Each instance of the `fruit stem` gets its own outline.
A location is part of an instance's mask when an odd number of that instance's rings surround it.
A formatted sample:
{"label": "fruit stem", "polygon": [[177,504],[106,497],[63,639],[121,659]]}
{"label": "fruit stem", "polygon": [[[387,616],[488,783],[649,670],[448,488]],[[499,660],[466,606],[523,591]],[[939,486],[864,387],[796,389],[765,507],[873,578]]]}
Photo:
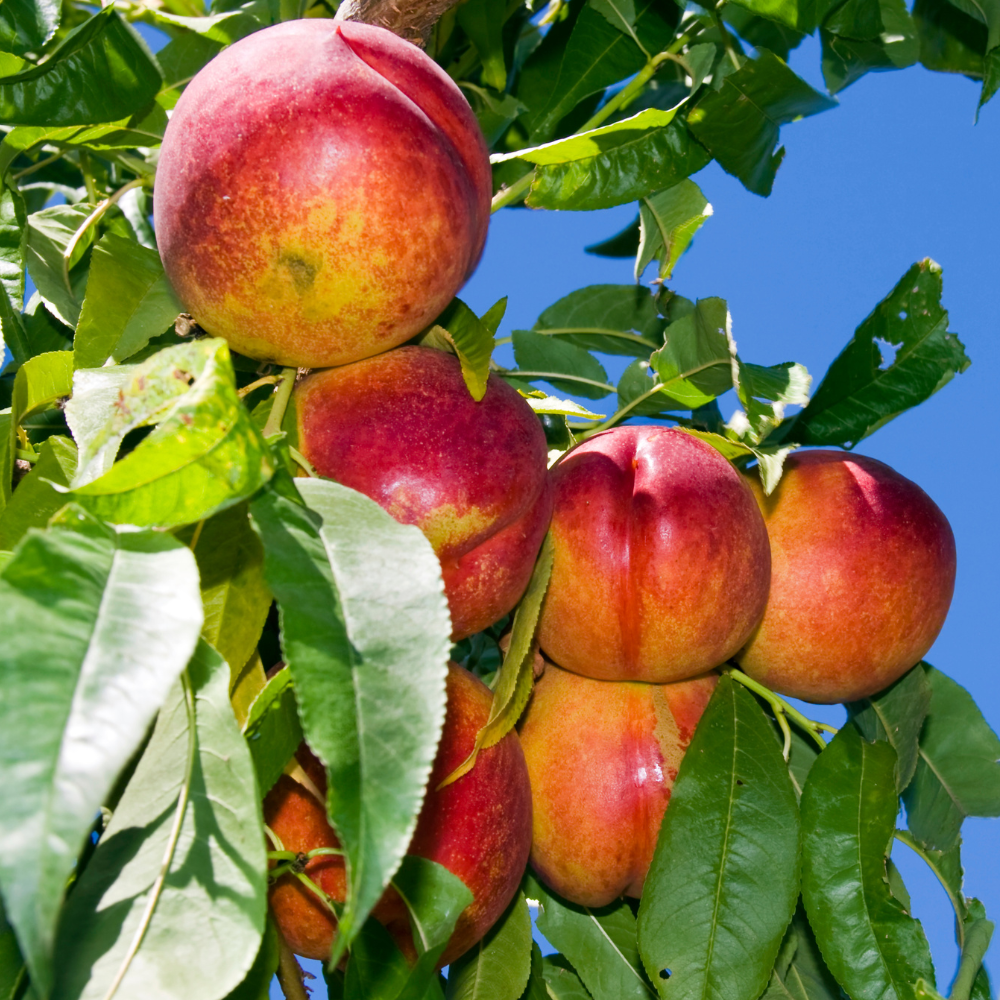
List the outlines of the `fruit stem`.
{"label": "fruit stem", "polygon": [[813,738],[821,750],[825,749],[827,744],[821,735],[821,731],[836,733],[836,729],[826,724],[811,720],[806,717],[773,691],[751,678],[736,667],[728,666],[724,669],[729,676],[765,700],[771,708],[784,735],[783,758],[788,762],[791,748],[791,735],[787,719],[791,719],[796,725]]}
{"label": "fruit stem", "polygon": [[321,478],[308,461],[298,450],[293,447],[289,446],[288,450],[291,457],[311,478]]}
{"label": "fruit stem", "polygon": [[309,994],[304,984],[303,972],[283,935],[278,930],[277,934],[279,946],[279,962],[276,972],[279,983],[286,1000],[309,1000]]}
{"label": "fruit stem", "polygon": [[263,430],[264,439],[271,437],[280,432],[285,413],[294,385],[297,373],[297,369],[293,367],[283,368],[280,374],[272,408]]}
{"label": "fruit stem", "polygon": [[251,383],[238,391],[238,395],[242,399],[257,389],[265,385],[278,383],[281,377],[280,375],[267,375]]}

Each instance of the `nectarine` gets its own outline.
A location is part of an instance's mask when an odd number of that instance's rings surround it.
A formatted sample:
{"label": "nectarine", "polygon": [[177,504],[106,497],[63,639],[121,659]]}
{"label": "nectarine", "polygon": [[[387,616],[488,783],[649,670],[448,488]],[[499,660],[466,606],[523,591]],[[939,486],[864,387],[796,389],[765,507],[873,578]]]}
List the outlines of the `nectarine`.
{"label": "nectarine", "polygon": [[533,806],[532,865],[541,879],[566,899],[584,906],[603,906],[624,894],[640,897],[679,764],[718,679],[714,674],[683,682],[662,685],[592,680],[548,664],[534,689],[520,734],[531,783]]}
{"label": "nectarine", "polygon": [[772,562],[770,593],[762,622],[737,659],[745,673],[780,693],[813,702],[830,703],[860,699],[886,688],[921,659],[935,640],[946,617],[954,587],[956,560],[954,537],[945,515],[918,486],[878,460],[836,451],[812,450],[790,455],[778,488],[766,498],[755,474],[748,477],[766,521],[771,544]]}
{"label": "nectarine", "polygon": [[421,330],[445,307],[476,266],[484,244],[489,219],[491,176],[486,147],[473,113],[457,86],[426,54],[384,28],[354,22],[310,19],[287,22],[260,30],[228,47],[195,76],[178,101],[163,141],[155,185],[155,227],[166,272],[181,301],[202,327],[252,358],[296,366],[321,367],[346,363],[395,347]]}
{"label": "nectarine", "polygon": [[[531,798],[524,758],[516,731],[511,731],[498,744],[480,752],[473,770],[438,791],[437,786],[465,759],[473,747],[476,734],[488,719],[492,696],[484,684],[459,666],[449,665],[446,720],[425,799],[408,853],[438,862],[462,880],[473,894],[473,902],[462,912],[439,964],[447,965],[481,939],[514,897],[526,866],[531,840]],[[280,930],[294,952],[305,957],[323,960],[329,958],[335,927],[334,917],[316,896],[293,877],[285,874],[270,889],[270,905]],[[305,853],[320,847],[339,847],[336,835],[327,822],[325,804],[285,774],[265,798],[265,821],[290,851]],[[373,911],[407,956],[415,957],[407,909],[401,898],[390,887]],[[344,862],[340,856],[316,856],[305,865],[305,874],[335,901],[344,902],[346,887]],[[303,746],[296,756],[315,785],[325,795],[326,775],[318,760]]]}
{"label": "nectarine", "polygon": [[475,403],[465,385],[457,358],[434,349],[409,346],[351,365],[310,375],[295,391],[300,450],[318,473],[368,495],[401,522],[420,526],[440,559],[456,640],[483,629],[511,610],[525,590],[551,515],[551,487],[547,469],[547,446],[540,422],[520,395],[496,376],[490,376],[484,399]]}
{"label": "nectarine", "polygon": [[697,676],[722,663],[743,646],[763,612],[770,573],[769,550],[765,526],[752,494],[736,469],[711,446],[679,430],[654,426],[627,426],[600,433],[569,451],[554,468],[555,499],[551,528],[554,546],[554,568],[540,619],[539,640],[544,653],[565,669],[599,679],[664,683]]}

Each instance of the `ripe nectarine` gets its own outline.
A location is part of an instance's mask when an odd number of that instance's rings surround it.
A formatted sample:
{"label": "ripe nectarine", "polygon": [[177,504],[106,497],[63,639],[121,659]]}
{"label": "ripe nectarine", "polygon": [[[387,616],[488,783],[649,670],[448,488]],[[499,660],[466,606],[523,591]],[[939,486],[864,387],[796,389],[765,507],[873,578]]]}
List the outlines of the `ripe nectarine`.
{"label": "ripe nectarine", "polygon": [[790,455],[777,490],[766,498],[755,475],[748,478],[767,523],[772,555],[770,592],[762,622],[737,659],[745,673],[780,693],[821,704],[861,699],[887,687],[921,659],[933,643],[945,620],[954,588],[956,561],[954,537],[945,515],[917,485],[875,459],[835,451],[811,450]]}
{"label": "ripe nectarine", "polygon": [[[524,757],[516,731],[511,731],[498,744],[480,752],[473,770],[438,791],[437,786],[471,753],[477,732],[488,720],[492,697],[485,685],[463,668],[451,663],[447,679],[448,702],[445,722],[426,797],[408,853],[438,862],[462,880],[474,895],[473,902],[463,911],[439,964],[447,965],[481,939],[506,908],[518,888],[528,857],[531,839],[531,797]],[[340,846],[327,820],[325,804],[285,774],[265,798],[265,821],[290,851],[305,853],[317,848]],[[278,879],[270,892],[271,908],[280,930],[294,952],[305,957],[323,960],[329,958],[335,927],[334,918],[313,893],[288,874]],[[372,912],[387,928],[404,954],[415,957],[407,909],[401,898],[390,887]],[[306,863],[305,874],[336,902],[344,902],[346,887],[344,862],[340,856],[317,856]],[[323,766],[303,745],[296,756],[313,782],[325,796],[326,782]]]}
{"label": "ripe nectarine", "polygon": [[155,226],[166,272],[181,301],[202,327],[252,358],[296,366],[321,367],[342,364],[382,352],[412,337],[441,312],[478,264],[489,220],[491,176],[486,147],[475,117],[458,87],[426,54],[384,28],[355,22],[307,19],[270,26],[231,45],[197,74],[178,101],[163,141],[155,188]]}

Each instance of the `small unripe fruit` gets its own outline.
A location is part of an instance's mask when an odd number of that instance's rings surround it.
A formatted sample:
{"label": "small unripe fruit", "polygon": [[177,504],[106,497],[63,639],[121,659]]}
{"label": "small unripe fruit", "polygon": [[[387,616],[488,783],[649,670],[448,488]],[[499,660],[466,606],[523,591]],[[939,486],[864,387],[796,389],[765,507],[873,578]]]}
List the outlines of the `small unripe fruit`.
{"label": "small unripe fruit", "polygon": [[554,545],[554,566],[540,621],[539,640],[544,653],[564,668],[599,679],[664,683],[694,677],[723,663],[745,643],[763,612],[770,573],[768,538],[763,520],[746,483],[732,465],[711,446],[679,430],[652,426],[626,426],[598,434],[570,451],[554,468],[555,497],[551,529]]}
{"label": "small unripe fruit", "polygon": [[837,451],[813,450],[790,455],[777,490],[766,498],[755,475],[748,478],[767,523],[772,552],[772,576],[767,606],[759,628],[737,658],[744,672],[782,694],[820,703],[852,701],[872,695],[894,682],[926,654],[943,625],[953,593],[956,564],[954,536],[943,513],[921,488],[878,460]]}
{"label": "small unripe fruit", "polygon": [[639,898],[680,762],[717,682],[715,674],[683,682],[662,685],[592,680],[548,664],[536,685],[520,733],[531,782],[533,805],[532,865],[544,882],[569,901],[586,906],[602,906],[625,894]]}

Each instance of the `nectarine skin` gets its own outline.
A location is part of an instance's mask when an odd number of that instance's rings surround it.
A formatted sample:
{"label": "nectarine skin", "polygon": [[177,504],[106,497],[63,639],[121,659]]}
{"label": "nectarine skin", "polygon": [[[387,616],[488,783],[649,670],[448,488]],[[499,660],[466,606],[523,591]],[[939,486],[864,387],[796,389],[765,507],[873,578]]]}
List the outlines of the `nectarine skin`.
{"label": "nectarine skin", "polygon": [[[476,734],[488,719],[492,698],[490,690],[470,673],[452,662],[448,672],[446,718],[425,801],[407,853],[435,861],[462,879],[475,898],[462,913],[438,966],[447,965],[481,939],[506,908],[518,888],[527,862],[531,840],[531,798],[527,770],[517,733],[511,730],[498,744],[480,752],[473,770],[439,791],[436,787],[465,759],[473,747]],[[270,905],[281,932],[295,953],[319,960],[329,959],[336,921],[314,894],[290,876],[281,877],[270,890]],[[318,847],[340,846],[326,819],[325,805],[285,774],[264,800],[265,821],[289,850],[305,853]],[[400,897],[390,887],[373,911],[408,957],[415,958],[408,913]],[[344,862],[339,856],[320,856],[309,861],[304,872],[335,901],[343,902],[346,890]],[[313,783],[325,794],[325,772],[317,759],[303,746],[297,756]]]}
{"label": "nectarine skin", "polygon": [[770,573],[768,537],[753,495],[734,467],[709,445],[677,429],[649,426],[626,426],[598,434],[568,452],[553,469],[555,498],[551,529],[554,545],[554,567],[540,621],[539,638],[543,652],[562,667],[598,679],[665,683],[697,676],[723,663],[745,643],[764,610]]}
{"label": "nectarine skin", "polygon": [[883,463],[865,456],[813,449],[789,456],[778,488],[767,498],[753,473],[748,478],[767,523],[772,552],[772,576],[767,606],[759,628],[737,658],[744,672],[781,694],[819,703],[852,701],[877,693],[900,677],[926,654],[943,625],[953,593],[956,567],[955,541],[947,518],[921,488]]}
{"label": "nectarine skin", "polygon": [[418,525],[429,539],[440,560],[456,641],[493,623],[513,608],[526,587],[551,514],[551,485],[547,470],[547,446],[540,422],[519,393],[492,375],[483,400],[475,403],[465,385],[458,360],[450,354],[425,347],[405,347],[374,358],[308,376],[295,391],[300,450],[318,473],[366,494],[402,523]]}
{"label": "nectarine skin", "polygon": [[533,805],[532,865],[544,882],[570,901],[587,906],[603,906],[623,895],[640,896],[680,762],[718,679],[715,674],[679,683],[660,685],[592,680],[548,664],[536,685],[520,733],[531,782]]}
{"label": "nectarine skin", "polygon": [[181,301],[202,327],[252,358],[297,366],[322,367],[347,363],[395,347],[421,330],[445,307],[476,266],[484,244],[489,217],[491,177],[486,146],[469,105],[449,76],[418,48],[385,29],[361,23],[308,19],[267,27],[231,45],[195,76],[178,102],[164,137],[155,186],[155,227],[166,272]]}

